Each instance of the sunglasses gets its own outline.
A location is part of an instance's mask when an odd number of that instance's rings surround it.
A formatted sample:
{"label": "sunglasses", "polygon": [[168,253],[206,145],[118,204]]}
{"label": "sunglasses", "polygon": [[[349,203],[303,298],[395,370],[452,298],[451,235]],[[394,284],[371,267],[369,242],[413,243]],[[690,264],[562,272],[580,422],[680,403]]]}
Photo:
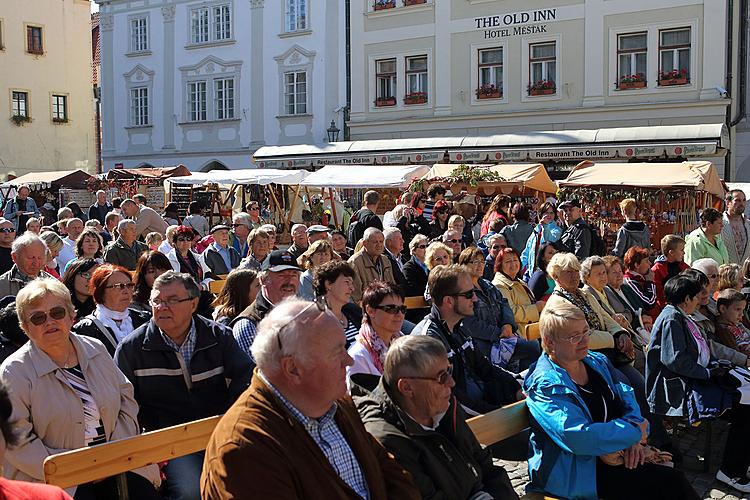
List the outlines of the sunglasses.
{"label": "sunglasses", "polygon": [[385,304],[387,305],[373,306],[373,308],[384,311],[389,314],[395,315],[400,313],[405,315],[408,309],[406,305]]}
{"label": "sunglasses", "polygon": [[416,248],[419,249],[425,249],[429,246],[426,244],[419,244],[421,245],[416,245]]}
{"label": "sunglasses", "polygon": [[507,247],[504,245],[492,245],[491,249],[503,249]]}
{"label": "sunglasses", "polygon": [[0,228],[0,233],[11,233],[16,232],[15,228],[11,228],[13,227],[9,228]]}
{"label": "sunglasses", "polygon": [[459,296],[463,297],[467,299],[473,299],[475,295],[475,291],[476,290],[472,289],[464,292],[460,292],[449,294],[450,296],[459,297]]}
{"label": "sunglasses", "polygon": [[444,243],[452,243],[454,244],[459,243],[460,240],[458,239],[452,239],[448,240],[444,240]]}
{"label": "sunglasses", "polygon": [[415,376],[411,377],[400,377],[404,379],[408,379],[429,380],[434,381],[441,385],[446,385],[449,381],[453,371],[453,365],[449,365],[447,370],[443,370],[438,373],[436,377],[419,377]]}
{"label": "sunglasses", "polygon": [[177,243],[178,242],[192,242],[193,240],[193,238],[183,237],[180,237],[176,238]]}
{"label": "sunglasses", "polygon": [[29,317],[29,321],[34,325],[38,326],[42,325],[47,321],[48,317],[52,318],[54,320],[60,320],[66,317],[67,311],[63,306],[57,306],[59,307],[54,307],[47,312],[42,312],[40,311],[33,314]]}
{"label": "sunglasses", "polygon": [[131,291],[135,288],[135,284],[131,282],[132,283],[118,283],[110,285],[106,285],[105,288],[108,289],[117,289],[121,291],[126,290],[126,289]]}

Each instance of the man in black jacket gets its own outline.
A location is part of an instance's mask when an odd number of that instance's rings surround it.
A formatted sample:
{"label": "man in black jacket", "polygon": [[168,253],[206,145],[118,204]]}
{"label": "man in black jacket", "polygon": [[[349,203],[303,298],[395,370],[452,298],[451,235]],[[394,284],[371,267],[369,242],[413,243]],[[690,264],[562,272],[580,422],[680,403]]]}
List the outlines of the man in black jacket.
{"label": "man in black jacket", "polygon": [[388,227],[383,231],[384,239],[384,255],[388,258],[391,263],[395,284],[399,285],[403,291],[407,288],[407,282],[404,273],[404,264],[402,258],[402,253],[404,246],[404,239],[399,229],[394,227]]}
{"label": "man in black jacket", "polygon": [[453,377],[456,383],[454,393],[458,401],[467,412],[472,415],[482,414],[523,398],[519,384],[511,373],[492,365],[489,361],[474,345],[472,338],[461,326],[461,320],[474,314],[475,291],[469,273],[465,267],[457,265],[436,267],[429,274],[428,285],[433,303],[431,312],[421,323],[416,326],[412,334],[425,334],[442,341],[448,353],[448,358],[453,366]]}
{"label": "man in black jacket", "polygon": [[364,193],[364,206],[352,215],[350,222],[350,226],[355,222],[357,223],[353,232],[350,227],[349,242],[349,246],[355,248],[357,243],[363,236],[366,229],[373,226],[381,231],[383,230],[382,220],[376,214],[377,208],[381,197],[377,191],[371,190]]}
{"label": "man in black jacket", "polygon": [[564,217],[567,228],[563,233],[561,237],[560,242],[566,247],[568,251],[575,254],[579,261],[582,261],[591,255],[591,244],[592,240],[591,233],[592,229],[584,220],[581,216],[581,205],[579,200],[575,199],[562,202],[558,208],[564,210]]}

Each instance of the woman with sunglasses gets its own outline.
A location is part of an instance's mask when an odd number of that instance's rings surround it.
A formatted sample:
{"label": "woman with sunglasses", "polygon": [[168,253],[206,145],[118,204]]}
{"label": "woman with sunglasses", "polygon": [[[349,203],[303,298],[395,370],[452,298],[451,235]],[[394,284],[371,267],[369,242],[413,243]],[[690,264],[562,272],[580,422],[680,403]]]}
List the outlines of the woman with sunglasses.
{"label": "woman with sunglasses", "polygon": [[[404,264],[403,273],[406,280],[405,294],[408,298],[415,296],[419,297],[423,296],[427,286],[429,272],[429,268],[425,262],[426,252],[429,242],[428,237],[422,234],[417,234],[411,240],[408,245],[411,256],[409,260]],[[410,321],[417,323],[423,319],[428,313],[429,309],[410,309],[407,313],[406,318]]]}
{"label": "woman with sunglasses", "polygon": [[435,203],[433,211],[433,218],[429,225],[430,234],[429,235],[433,240],[442,236],[448,228],[448,223],[451,213],[451,206],[446,200],[440,200]]}
{"label": "woman with sunglasses", "polygon": [[362,303],[363,318],[361,327],[355,341],[347,351],[353,360],[353,365],[347,368],[347,382],[351,388],[352,377],[358,374],[383,375],[383,366],[388,349],[393,340],[404,335],[401,331],[406,311],[403,292],[395,285],[377,280],[369,284],[363,292]]}
{"label": "woman with sunglasses", "polygon": [[166,272],[172,270],[172,266],[169,260],[163,253],[156,251],[149,251],[142,254],[137,262],[134,277],[134,281],[135,285],[133,299],[130,305],[131,309],[149,314],[151,314],[152,309],[148,303],[154,280]]}
{"label": "woman with sunglasses", "polygon": [[210,269],[206,264],[202,256],[192,250],[196,235],[195,231],[189,227],[185,226],[180,226],[174,231],[172,241],[173,249],[168,253],[167,257],[172,265],[172,269],[178,272],[190,274],[205,290],[212,279],[209,275],[213,276]]}
{"label": "woman with sunglasses", "polygon": [[511,246],[499,251],[495,263],[495,276],[492,282],[506,299],[513,311],[516,323],[520,331],[525,331],[526,325],[539,321],[539,314],[545,305],[545,301],[537,301],[530,289],[520,278],[521,265],[518,253]]}
{"label": "woman with sunglasses", "polygon": [[130,273],[123,267],[110,264],[106,264],[99,267],[93,272],[89,285],[90,292],[96,305],[94,312],[80,320],[73,328],[74,333],[95,338],[103,343],[112,357],[117,346],[125,337],[150,319],[150,314],[129,309],[133,297],[134,285]]}
{"label": "woman with sunglasses", "polygon": [[94,312],[96,306],[89,288],[89,283],[92,277],[93,271],[101,264],[92,259],[88,258],[72,260],[62,279],[63,283],[69,291],[71,295],[72,302],[76,310],[76,318],[82,318]]}
{"label": "woman with sunglasses", "polygon": [[[44,482],[43,462],[49,455],[139,435],[137,418],[138,406],[134,398],[134,387],[116,366],[101,342],[86,336],[71,333],[75,312],[68,290],[61,282],[51,279],[36,279],[22,289],[17,295],[17,311],[21,326],[30,341],[0,364],[0,379],[10,390],[13,409],[11,419],[20,438],[17,445],[8,449],[4,459],[4,472],[7,477],[32,482]],[[154,464],[126,474],[131,497],[148,500],[160,498],[152,485],[160,482],[158,469]],[[118,497],[115,479],[111,478],[95,483],[83,484],[68,490],[78,500]]]}

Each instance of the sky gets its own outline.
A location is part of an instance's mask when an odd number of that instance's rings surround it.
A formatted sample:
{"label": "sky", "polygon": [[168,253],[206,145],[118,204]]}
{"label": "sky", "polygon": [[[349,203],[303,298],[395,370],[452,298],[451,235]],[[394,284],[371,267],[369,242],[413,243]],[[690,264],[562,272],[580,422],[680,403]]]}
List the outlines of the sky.
{"label": "sky", "polygon": [[96,2],[92,1],[91,2],[91,12],[98,12],[99,8],[98,4]]}

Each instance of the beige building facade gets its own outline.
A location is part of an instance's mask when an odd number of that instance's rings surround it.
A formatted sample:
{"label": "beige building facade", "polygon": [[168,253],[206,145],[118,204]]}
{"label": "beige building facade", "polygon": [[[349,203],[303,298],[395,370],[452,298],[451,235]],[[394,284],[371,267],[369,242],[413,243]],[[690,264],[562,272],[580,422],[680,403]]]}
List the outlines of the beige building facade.
{"label": "beige building facade", "polygon": [[0,180],[5,180],[8,174],[19,176],[32,172],[81,169],[94,173],[95,168],[95,131],[92,74],[92,45],[89,0],[3,0],[0,4]]}

